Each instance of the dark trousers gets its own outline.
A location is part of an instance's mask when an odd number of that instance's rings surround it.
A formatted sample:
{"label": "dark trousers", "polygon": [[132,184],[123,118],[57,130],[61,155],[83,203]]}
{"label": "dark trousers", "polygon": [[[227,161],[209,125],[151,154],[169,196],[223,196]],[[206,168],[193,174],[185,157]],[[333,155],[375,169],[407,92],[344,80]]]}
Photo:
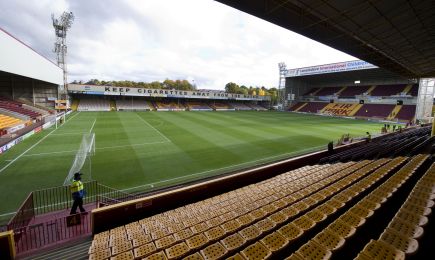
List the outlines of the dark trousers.
{"label": "dark trousers", "polygon": [[70,212],[70,214],[76,214],[77,207],[79,207],[79,208],[81,212],[85,212],[86,211],[83,207],[83,198],[74,198],[74,200],[72,208]]}

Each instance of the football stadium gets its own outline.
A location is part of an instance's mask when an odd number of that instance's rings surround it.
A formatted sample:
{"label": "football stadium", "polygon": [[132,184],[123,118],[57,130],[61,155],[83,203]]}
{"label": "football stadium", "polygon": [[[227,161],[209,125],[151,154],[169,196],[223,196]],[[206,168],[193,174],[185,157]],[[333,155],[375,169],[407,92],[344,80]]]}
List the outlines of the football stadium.
{"label": "football stadium", "polygon": [[55,49],[58,59],[55,63],[0,26],[0,190],[3,195],[0,205],[0,259],[9,259],[349,259],[431,259],[435,237],[435,219],[432,213],[435,203],[435,142],[434,133],[435,41],[434,36],[435,10],[431,1],[344,1],[216,0],[221,3],[359,58],[355,60],[306,67],[290,68],[278,60],[279,84],[276,96],[269,95],[264,90],[242,93],[220,90],[171,88],[163,84],[149,87],[69,82],[66,66],[66,33],[72,22],[72,13],[65,12],[59,20],[52,18],[57,39]]}

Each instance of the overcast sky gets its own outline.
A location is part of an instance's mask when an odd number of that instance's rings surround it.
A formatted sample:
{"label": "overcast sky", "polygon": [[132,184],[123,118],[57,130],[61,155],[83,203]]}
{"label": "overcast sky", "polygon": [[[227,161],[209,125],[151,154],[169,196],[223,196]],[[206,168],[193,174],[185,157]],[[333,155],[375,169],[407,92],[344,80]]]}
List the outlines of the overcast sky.
{"label": "overcast sky", "polygon": [[0,26],[7,31],[50,59],[55,61],[55,56],[52,51],[55,37],[51,22],[51,12],[59,17],[64,10],[74,12],[75,20],[67,37],[69,54],[68,58],[69,80],[87,80],[94,78],[109,80],[161,81],[165,79],[187,79],[196,84],[198,88],[221,89],[230,81],[245,85],[273,87],[277,86],[279,77],[277,64],[282,61],[286,63],[288,68],[292,68],[351,60],[355,58],[282,28],[214,1],[210,0],[25,0],[0,0]]}

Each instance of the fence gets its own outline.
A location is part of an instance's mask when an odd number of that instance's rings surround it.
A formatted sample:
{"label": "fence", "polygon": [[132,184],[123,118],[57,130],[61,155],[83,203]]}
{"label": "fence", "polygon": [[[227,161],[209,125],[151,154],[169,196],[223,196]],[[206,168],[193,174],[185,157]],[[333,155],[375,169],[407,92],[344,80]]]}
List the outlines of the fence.
{"label": "fence", "polygon": [[76,223],[72,225],[67,224],[70,220],[69,217],[64,217],[48,220],[46,222],[19,228],[14,231],[15,247],[17,253],[21,253],[42,248],[45,246],[56,244],[72,238],[76,238],[88,235],[91,233],[90,214],[85,215],[81,214],[76,214],[73,219]]}
{"label": "fence", "polygon": [[[20,253],[58,243],[67,239],[71,239],[90,234],[92,230],[91,227],[90,214],[78,214],[72,217],[68,215],[67,211],[63,215],[54,213],[71,208],[73,202],[71,198],[71,193],[68,186],[57,187],[34,191],[30,193],[17,212],[7,225],[7,230],[14,230],[14,236],[17,253]],[[85,205],[89,205],[95,203],[94,207],[110,205],[138,198],[138,195],[134,195],[100,184],[94,181],[83,183],[86,194],[83,200]]]}

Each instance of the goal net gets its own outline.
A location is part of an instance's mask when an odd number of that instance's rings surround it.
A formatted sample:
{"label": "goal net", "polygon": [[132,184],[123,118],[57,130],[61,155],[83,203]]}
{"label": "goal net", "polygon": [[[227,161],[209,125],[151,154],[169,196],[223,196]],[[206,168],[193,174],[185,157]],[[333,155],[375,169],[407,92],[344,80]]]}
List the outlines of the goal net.
{"label": "goal net", "polygon": [[66,178],[65,177],[64,186],[70,185],[75,173],[78,172],[84,173],[82,177],[83,181],[87,181],[92,180],[92,169],[91,158],[95,153],[95,133],[88,133],[83,135],[80,147],[75,156],[74,160]]}

